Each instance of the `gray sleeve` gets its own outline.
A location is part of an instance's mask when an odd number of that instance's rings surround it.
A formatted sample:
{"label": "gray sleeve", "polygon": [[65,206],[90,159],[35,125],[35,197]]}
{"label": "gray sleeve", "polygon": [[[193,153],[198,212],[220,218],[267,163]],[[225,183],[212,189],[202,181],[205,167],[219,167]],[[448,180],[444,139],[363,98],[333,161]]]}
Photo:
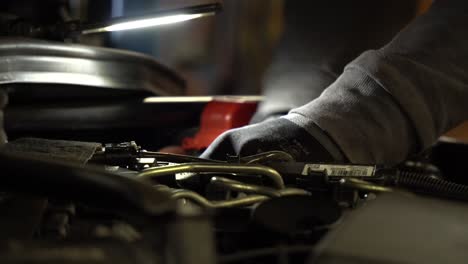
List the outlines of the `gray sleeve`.
{"label": "gray sleeve", "polygon": [[410,154],[420,151],[430,146],[442,134],[468,118],[468,2],[464,0],[446,0],[436,2],[427,14],[417,19],[395,37],[393,41],[381,49],[366,52],[347,66],[344,73],[316,100],[302,107],[292,110],[287,118],[306,128],[313,122],[324,131],[341,149],[350,161],[358,163],[383,163],[392,164],[403,160]]}
{"label": "gray sleeve", "polygon": [[292,109],[300,106],[320,96],[324,89],[334,82],[343,71],[344,67],[365,50],[379,48],[387,43],[406,25],[410,22],[416,12],[416,0],[362,0],[356,1],[329,0],[325,1],[284,1],[284,33],[276,48],[272,62],[265,74],[263,81],[263,93],[266,99],[261,103],[252,123],[260,122],[272,116],[284,115]]}

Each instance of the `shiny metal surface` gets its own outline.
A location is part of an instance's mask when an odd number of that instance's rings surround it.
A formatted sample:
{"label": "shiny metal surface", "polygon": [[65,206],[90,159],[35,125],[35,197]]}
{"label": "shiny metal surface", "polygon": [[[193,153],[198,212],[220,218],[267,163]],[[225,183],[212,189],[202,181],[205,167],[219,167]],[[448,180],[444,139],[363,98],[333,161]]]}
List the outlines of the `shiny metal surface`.
{"label": "shiny metal surface", "polygon": [[64,89],[71,86],[85,87],[108,88],[126,90],[145,90],[150,91],[157,95],[181,95],[184,88],[184,81],[174,72],[159,63],[151,57],[138,53],[113,49],[87,46],[20,38],[0,38],[0,85],[15,84],[36,84],[63,85]]}
{"label": "shiny metal surface", "polygon": [[279,190],[268,187],[261,186],[250,184],[245,183],[230,179],[222,177],[212,177],[210,183],[210,184],[222,189],[245,193],[252,194],[264,195],[270,197],[277,197],[295,195],[310,195],[310,193],[302,189],[292,188],[286,188]]}
{"label": "shiny metal surface", "polygon": [[369,182],[353,178],[348,178],[346,179],[341,179],[339,183],[343,186],[350,188],[368,192],[381,193],[391,192],[395,191],[391,188],[374,184]]}
{"label": "shiny metal surface", "polygon": [[177,190],[172,193],[172,199],[186,199],[191,201],[197,204],[207,208],[221,208],[240,207],[253,205],[257,203],[265,201],[269,199],[269,197],[260,195],[252,195],[244,197],[232,199],[231,200],[213,201],[208,200],[202,196],[194,192],[185,190]]}
{"label": "shiny metal surface", "polygon": [[214,101],[227,102],[243,103],[248,102],[260,102],[265,98],[262,96],[257,96],[247,95],[245,96],[182,96],[176,97],[178,96],[164,97],[148,97],[144,99],[144,103],[205,103]]}
{"label": "shiny metal surface", "polygon": [[243,197],[228,200],[212,201],[209,200],[197,193],[189,190],[179,189],[173,189],[167,186],[163,185],[154,185],[153,187],[158,191],[166,192],[170,194],[173,199],[178,200],[184,199],[192,202],[203,207],[212,209],[216,208],[239,207],[254,205],[254,204],[265,201],[269,199],[269,197],[261,195],[251,195]]}
{"label": "shiny metal surface", "polygon": [[190,172],[209,173],[221,173],[244,174],[260,175],[269,178],[277,189],[284,189],[285,185],[281,175],[275,170],[266,166],[252,165],[230,164],[208,163],[188,163],[184,164],[172,165],[151,168],[143,171],[137,177],[142,180],[146,180],[155,179],[159,177],[173,174]]}
{"label": "shiny metal surface", "polygon": [[169,25],[174,23],[178,23],[190,20],[214,15],[218,12],[222,10],[222,4],[217,2],[211,3],[198,5],[166,10],[162,10],[138,16],[114,18],[102,23],[91,25],[85,25],[80,34],[89,34],[136,29]]}
{"label": "shiny metal surface", "polygon": [[270,197],[279,197],[281,196],[278,190],[272,188],[254,185],[252,184],[248,184],[234,180],[222,177],[213,177],[210,181],[210,185],[214,186],[220,189],[246,193],[249,194],[255,194],[264,195]]}
{"label": "shiny metal surface", "polygon": [[303,195],[310,195],[310,193],[302,189],[286,188],[279,190],[272,188],[248,184],[225,178],[219,177],[213,177],[210,183],[216,187],[226,190],[236,191],[248,194],[247,196],[232,199],[216,201],[211,201],[197,193],[192,191],[180,189],[172,189],[166,186],[160,185],[153,186],[154,188],[160,191],[165,191],[170,193],[173,199],[185,199],[206,208],[217,208],[242,207],[257,204],[275,197]]}

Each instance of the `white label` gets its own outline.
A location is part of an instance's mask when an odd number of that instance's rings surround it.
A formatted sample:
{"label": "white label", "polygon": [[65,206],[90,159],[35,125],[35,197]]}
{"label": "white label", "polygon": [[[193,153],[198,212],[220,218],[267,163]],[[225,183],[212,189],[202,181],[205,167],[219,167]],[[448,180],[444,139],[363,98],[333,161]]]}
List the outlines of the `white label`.
{"label": "white label", "polygon": [[324,173],[328,176],[349,177],[370,177],[374,176],[375,168],[374,166],[347,165],[341,165],[319,164],[306,164],[301,174],[307,176],[311,172],[320,172]]}

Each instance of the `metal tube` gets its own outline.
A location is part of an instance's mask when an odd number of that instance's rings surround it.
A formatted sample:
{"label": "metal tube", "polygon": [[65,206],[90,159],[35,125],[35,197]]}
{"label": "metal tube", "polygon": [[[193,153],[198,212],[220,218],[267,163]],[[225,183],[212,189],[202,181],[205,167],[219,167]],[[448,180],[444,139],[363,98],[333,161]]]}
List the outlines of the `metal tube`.
{"label": "metal tube", "polygon": [[338,182],[342,185],[351,188],[353,188],[364,191],[375,192],[379,193],[386,192],[393,192],[393,189],[387,187],[381,186],[365,181],[353,178],[348,178],[346,179],[342,179]]}
{"label": "metal tube", "polygon": [[302,189],[290,188],[286,188],[279,190],[267,187],[248,184],[233,180],[221,177],[213,177],[211,180],[211,184],[224,189],[229,190],[253,194],[265,195],[271,197],[277,197],[295,195],[310,195],[310,193]]}
{"label": "metal tube", "polygon": [[213,202],[216,208],[229,207],[240,207],[252,205],[268,200],[269,200],[269,197],[265,196],[257,195],[250,195],[252,196],[248,196],[241,198],[234,199],[223,201],[219,201]]}
{"label": "metal tube", "polygon": [[234,191],[247,193],[252,194],[256,194],[265,195],[271,197],[278,197],[282,195],[276,189],[265,187],[254,185],[247,184],[237,181],[221,177],[212,177],[210,183],[219,188],[226,190],[230,190]]}
{"label": "metal tube", "polygon": [[209,208],[214,208],[214,205],[208,200],[202,196],[194,192],[185,190],[177,190],[172,192],[171,197],[175,199],[187,199],[192,201],[202,206]]}
{"label": "metal tube", "polygon": [[193,172],[202,173],[200,172],[221,173],[244,174],[262,175],[269,178],[277,189],[284,189],[284,182],[280,174],[275,170],[266,166],[233,164],[200,163],[188,163],[184,164],[172,165],[152,168],[142,171],[137,177],[142,180],[154,179],[163,176],[180,173]]}
{"label": "metal tube", "polygon": [[302,189],[292,188],[286,188],[284,189],[279,191],[282,197],[283,196],[301,195],[311,195],[311,193],[307,191]]}
{"label": "metal tube", "polygon": [[192,201],[201,206],[208,208],[218,208],[235,207],[239,207],[252,205],[270,199],[266,196],[258,195],[254,195],[235,199],[222,201],[210,201],[198,194],[194,192],[185,190],[177,190],[172,193],[172,198],[177,199],[187,199]]}

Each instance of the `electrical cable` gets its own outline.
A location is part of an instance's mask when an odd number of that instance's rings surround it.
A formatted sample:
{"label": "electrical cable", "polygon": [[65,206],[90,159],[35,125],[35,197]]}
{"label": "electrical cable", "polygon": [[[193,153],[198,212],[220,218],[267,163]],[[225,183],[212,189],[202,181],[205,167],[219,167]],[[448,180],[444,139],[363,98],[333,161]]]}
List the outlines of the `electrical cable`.
{"label": "electrical cable", "polygon": [[426,173],[406,171],[399,171],[396,177],[393,178],[391,184],[395,186],[405,188],[411,191],[418,193],[453,199],[465,201],[468,201],[468,186],[452,182],[435,177]]}

